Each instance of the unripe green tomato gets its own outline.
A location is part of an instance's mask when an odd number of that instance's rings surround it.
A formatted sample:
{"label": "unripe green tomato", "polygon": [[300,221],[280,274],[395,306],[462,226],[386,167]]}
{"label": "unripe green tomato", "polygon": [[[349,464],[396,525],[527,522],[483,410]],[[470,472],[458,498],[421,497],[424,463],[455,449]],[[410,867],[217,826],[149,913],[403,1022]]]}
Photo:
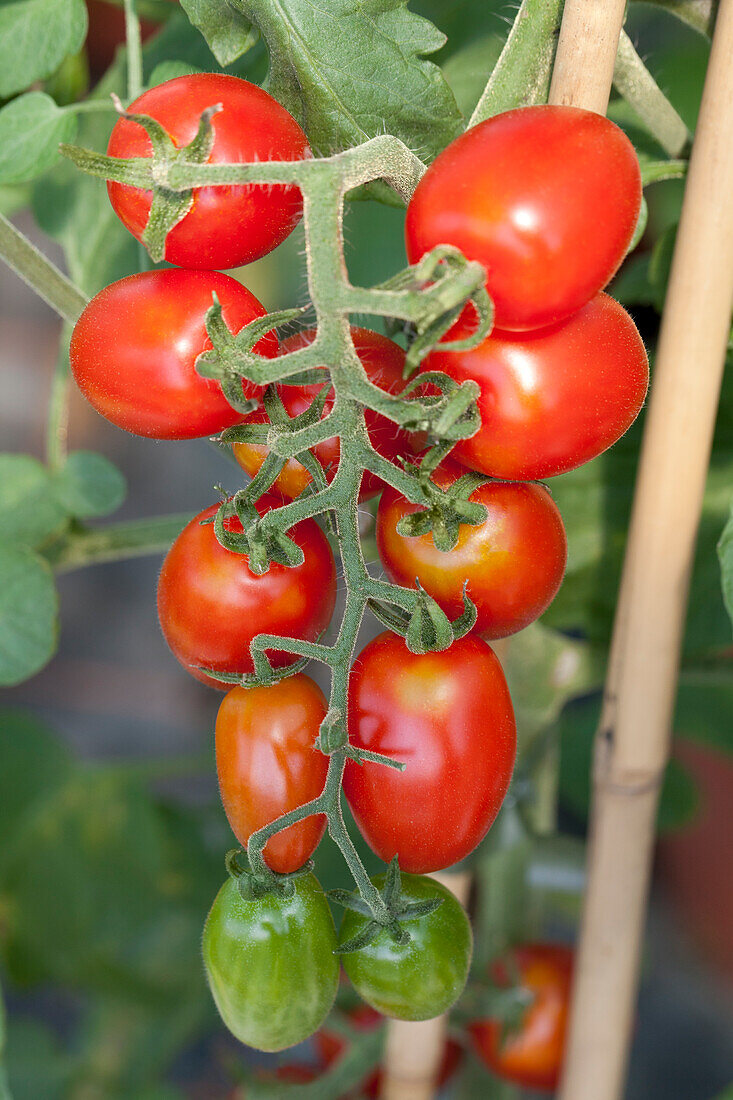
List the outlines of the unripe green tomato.
{"label": "unripe green tomato", "polygon": [[[425,876],[402,874],[402,898],[410,903],[442,897],[442,904],[431,913],[401,922],[410,934],[410,941],[404,945],[397,945],[386,930],[380,931],[374,940],[364,948],[341,956],[344,969],[360,996],[383,1015],[406,1020],[424,1020],[440,1015],[453,1005],[465,987],[472,955],[473,939],[470,923],[460,903],[445,886]],[[350,910],[346,912],[340,933],[340,943],[350,940],[361,931],[368,918]],[[384,874],[373,877],[371,881],[380,891],[384,883]]]}
{"label": "unripe green tomato", "polygon": [[288,897],[271,893],[257,899],[243,900],[235,880],[230,878],[221,888],[207,917],[203,937],[203,956],[210,988],[224,1023],[240,1041],[261,1051],[276,1052],[303,1041],[321,1026],[335,1001],[339,973],[334,922],[326,899],[316,878],[310,874],[293,880],[294,892]]}

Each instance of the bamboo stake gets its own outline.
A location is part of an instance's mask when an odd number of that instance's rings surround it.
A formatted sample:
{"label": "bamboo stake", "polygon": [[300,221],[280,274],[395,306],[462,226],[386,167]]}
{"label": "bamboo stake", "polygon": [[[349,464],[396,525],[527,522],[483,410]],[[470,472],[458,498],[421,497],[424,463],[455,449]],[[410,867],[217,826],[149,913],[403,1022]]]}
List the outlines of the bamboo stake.
{"label": "bamboo stake", "polygon": [[[445,1015],[430,1020],[415,1022],[391,1020],[388,1027],[385,1051],[385,1064],[381,1100],[432,1100],[443,1053],[449,1016]],[[449,888],[463,905],[467,904],[471,880],[470,872],[437,872],[431,876]]]}
{"label": "bamboo stake", "polygon": [[604,115],[607,109],[619,39],[625,12],[625,0],[566,0],[549,94],[549,102],[553,104],[578,106]]}
{"label": "bamboo stake", "polygon": [[701,508],[733,303],[733,0],[721,0],[693,151],[661,331],[607,679],[604,711],[597,739],[589,875],[561,1100],[597,1100],[619,1100],[623,1091],[660,786],[667,758],[690,571]]}

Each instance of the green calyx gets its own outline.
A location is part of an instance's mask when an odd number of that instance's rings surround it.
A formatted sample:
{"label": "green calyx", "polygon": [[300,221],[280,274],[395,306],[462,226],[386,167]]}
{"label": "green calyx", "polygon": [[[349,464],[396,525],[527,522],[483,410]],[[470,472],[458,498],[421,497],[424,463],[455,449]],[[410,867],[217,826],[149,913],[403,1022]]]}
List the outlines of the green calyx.
{"label": "green calyx", "polygon": [[226,871],[237,884],[238,890],[244,901],[253,901],[270,894],[286,898],[294,894],[294,881],[311,873],[313,869],[313,863],[310,859],[298,870],[289,874],[279,874],[270,870],[265,864],[258,870],[254,870],[244,849],[231,849],[225,856]]}
{"label": "green calyx", "polygon": [[413,920],[433,912],[442,904],[443,898],[434,898],[419,902],[407,902],[401,895],[401,876],[396,855],[389,865],[380,895],[384,905],[384,911],[378,919],[374,917],[371,909],[359,895],[341,890],[330,891],[328,895],[330,900],[348,910],[354,911],[367,918],[367,922],[355,937],[339,945],[337,950],[339,954],[353,953],[369,945],[381,932],[386,931],[395,944],[404,945],[411,940],[410,932],[403,925],[404,920]]}

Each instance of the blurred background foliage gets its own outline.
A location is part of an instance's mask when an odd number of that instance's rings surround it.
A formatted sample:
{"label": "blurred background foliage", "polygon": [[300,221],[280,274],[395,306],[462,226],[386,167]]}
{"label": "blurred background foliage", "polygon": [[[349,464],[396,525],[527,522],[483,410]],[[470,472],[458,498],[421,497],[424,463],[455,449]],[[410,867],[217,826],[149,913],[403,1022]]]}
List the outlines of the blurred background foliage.
{"label": "blurred background foliage", "polygon": [[[96,720],[115,732],[112,752],[95,752],[95,738],[60,735],[47,691],[38,706],[33,685],[10,692],[0,715],[0,975],[11,1010],[1,1061],[15,1100],[164,1100],[227,1096],[238,1079],[241,1051],[218,1024],[199,963],[202,920],[223,875],[222,857],[232,840],[215,791],[210,694],[171,671],[172,694],[152,707],[151,727],[170,709],[198,730],[198,737],[168,738],[160,760],[149,754],[145,731],[98,705]],[[550,484],[568,529],[569,559],[565,584],[543,621],[511,640],[503,655],[519,719],[522,759],[513,795],[475,860],[479,968],[506,939],[572,927],[582,886],[582,838],[587,820],[589,766],[643,425],[640,421],[611,452]],[[120,9],[105,0],[90,0],[88,32],[81,0],[61,0],[65,21],[29,56],[13,57],[0,45],[0,211],[18,217],[48,248],[59,247],[70,276],[90,295],[143,264],[140,248],[117,221],[102,185],[54,155],[60,139],[102,149],[115,118],[113,111],[65,111],[81,97],[101,101],[125,88]],[[710,958],[733,977],[733,960],[721,929],[733,921],[726,827],[709,819],[731,785],[733,741],[733,640],[723,592],[733,603],[733,533],[724,534],[733,496],[733,374],[726,373],[693,575],[675,726],[683,747],[668,771],[660,813],[667,884]],[[125,476],[103,453],[78,449],[62,465],[45,464],[18,429],[15,450],[0,457],[0,624],[0,683],[17,686],[47,665],[58,645],[57,547],[77,531],[119,510],[126,493]],[[494,0],[412,0],[410,7],[445,32],[447,41],[434,55],[464,117],[470,113],[502,48],[515,6]],[[707,38],[650,4],[631,4],[627,29],[656,79],[693,131],[709,52]],[[653,354],[683,190],[682,180],[668,180],[648,187],[649,222],[640,245],[610,289],[631,310]],[[205,487],[235,471],[204,442],[183,446],[175,463],[149,442],[134,440],[121,461],[133,487],[121,516],[139,515],[138,498],[167,511],[198,510]],[[346,217],[347,260],[353,281],[369,286],[405,266],[401,209],[375,202],[353,202]],[[145,80],[155,84],[187,68],[220,69],[203,36],[169,0],[139,0],[146,34]],[[307,299],[299,233],[244,274],[245,282],[272,311]],[[117,632],[128,651],[138,635],[89,602],[76,604],[73,577],[61,577],[62,630],[95,616],[97,632]],[[51,20],[53,0],[0,2],[0,40],[11,42],[14,17]],[[552,836],[554,792],[525,801],[527,787],[547,780],[547,755],[559,755],[560,836]],[[650,156],[664,157],[627,105],[614,96],[609,113]],[[267,49],[258,41],[225,69],[260,83],[267,75]],[[317,853],[317,872],[325,888],[344,884],[344,868],[327,838]],[[455,1095],[510,1096],[472,1066]],[[117,607],[146,578],[129,563],[115,573]],[[676,1100],[704,1100],[725,1083],[712,1053],[707,1093],[653,1091]],[[677,836],[686,860],[709,877],[689,882],[675,861]],[[141,596],[152,608],[136,630],[155,632],[152,587]],[[718,923],[690,899],[708,893],[709,906],[720,907]],[[32,152],[25,151],[17,135],[24,126],[36,135]],[[504,899],[485,884],[514,882]],[[135,691],[134,668],[119,690]],[[33,78],[13,83],[14,71]]]}

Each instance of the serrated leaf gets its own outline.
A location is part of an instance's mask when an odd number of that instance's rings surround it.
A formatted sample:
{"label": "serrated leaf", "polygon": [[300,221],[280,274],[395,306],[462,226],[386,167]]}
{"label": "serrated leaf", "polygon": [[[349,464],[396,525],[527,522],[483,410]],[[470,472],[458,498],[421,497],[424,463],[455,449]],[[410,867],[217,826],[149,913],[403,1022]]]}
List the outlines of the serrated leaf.
{"label": "serrated leaf", "polygon": [[724,600],[727,611],[733,623],[733,505],[730,515],[717,545],[717,549],[721,572],[721,580]]}
{"label": "serrated leaf", "polygon": [[441,48],[446,38],[427,20],[407,10],[406,0],[332,0],[326,5],[307,0],[236,0],[236,7],[259,28],[268,45],[271,63],[267,89],[300,121],[315,151],[323,156],[357,144],[386,131],[399,137],[418,155],[428,160],[450,142],[462,128],[462,119],[454,97],[439,68],[424,57]]}
{"label": "serrated leaf", "polygon": [[231,64],[255,45],[259,36],[258,31],[246,17],[223,0],[181,0],[181,5],[192,23],[200,31],[220,65],[225,67]]}
{"label": "serrated leaf", "polygon": [[50,568],[29,549],[0,545],[0,574],[2,581],[0,588],[0,686],[9,686],[19,683],[36,673],[52,656],[56,648],[58,601],[54,580]]}
{"label": "serrated leaf", "polygon": [[26,89],[36,81],[51,76],[67,55],[75,53],[82,47],[87,29],[87,14],[84,0],[18,0],[0,7],[0,98],[7,98]]}
{"label": "serrated leaf", "polygon": [[126,492],[126,481],[117,467],[102,455],[94,452],[80,451],[70,454],[63,467],[56,476],[55,487],[57,496],[70,515],[80,518],[87,518],[106,515],[117,509],[124,499]]}
{"label": "serrated leaf", "polygon": [[50,96],[38,91],[33,91],[14,99],[0,110],[0,183],[5,184],[23,183],[39,176],[55,162],[58,156],[58,143],[72,141],[76,131],[76,120],[74,115],[61,110]]}
{"label": "serrated leaf", "polygon": [[1,454],[0,459],[0,543],[19,543],[31,547],[38,546],[47,538],[61,529],[67,523],[67,513],[54,494],[50,474],[44,465],[32,456],[20,454]]}

